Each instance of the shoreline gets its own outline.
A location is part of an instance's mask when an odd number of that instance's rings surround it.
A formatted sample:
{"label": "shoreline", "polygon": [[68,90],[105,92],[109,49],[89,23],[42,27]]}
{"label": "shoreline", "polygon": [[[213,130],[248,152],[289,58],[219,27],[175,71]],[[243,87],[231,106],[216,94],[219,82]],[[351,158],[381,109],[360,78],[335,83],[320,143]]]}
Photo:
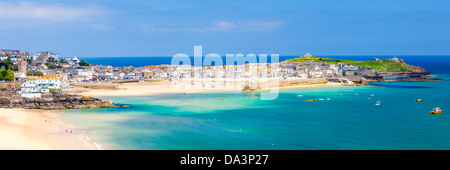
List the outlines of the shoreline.
{"label": "shoreline", "polygon": [[[20,109],[16,108],[12,109],[0,108],[0,137],[8,140],[0,140],[0,150],[94,150],[98,149],[92,144],[90,144],[82,139],[82,134],[76,133],[76,128],[59,120],[56,114],[49,111],[39,110]],[[71,130],[75,133],[70,133]]]}
{"label": "shoreline", "polygon": [[[63,112],[66,110],[50,111],[46,110],[24,109],[14,108],[12,109],[0,108],[0,137],[10,140],[0,142],[0,149],[13,150],[99,150],[103,149],[97,143],[90,141],[85,132],[71,134],[70,129],[76,129],[76,127],[59,120],[59,116],[58,112]],[[75,94],[88,95],[98,97],[112,97],[141,96],[171,94],[217,92],[237,92],[248,93],[265,91],[277,88],[282,89],[298,88],[321,87],[361,86],[356,84],[351,84],[332,82],[313,82],[282,84],[278,87],[273,87],[263,83],[264,89],[258,85],[259,88],[252,90],[244,90],[241,88],[213,88],[204,88],[182,88],[174,86],[172,83],[165,81],[163,82],[139,82],[118,84],[117,89],[92,89],[77,87],[70,89],[66,89],[68,94]],[[49,123],[50,119],[53,122]],[[67,128],[69,131],[65,132]]]}
{"label": "shoreline", "polygon": [[252,90],[245,90],[242,88],[186,88],[188,89],[178,88],[174,87],[171,83],[165,82],[158,82],[146,83],[137,82],[133,83],[126,83],[119,85],[117,89],[93,89],[78,87],[66,90],[66,93],[97,97],[125,97],[140,96],[157,95],[182,93],[194,93],[217,92],[258,92],[277,88],[279,89],[292,88],[323,87],[350,86],[356,86],[353,84],[347,84],[331,82],[321,83],[307,83],[295,84],[281,85],[278,87],[269,87],[259,88]]}

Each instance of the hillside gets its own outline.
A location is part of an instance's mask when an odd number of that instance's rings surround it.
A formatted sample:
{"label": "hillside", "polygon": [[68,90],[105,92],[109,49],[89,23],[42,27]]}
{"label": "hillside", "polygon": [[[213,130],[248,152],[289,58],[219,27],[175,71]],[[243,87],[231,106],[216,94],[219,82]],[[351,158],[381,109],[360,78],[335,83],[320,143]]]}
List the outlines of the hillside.
{"label": "hillside", "polygon": [[344,63],[348,65],[352,64],[373,69],[379,72],[392,71],[400,71],[405,72],[412,71],[416,69],[417,69],[416,66],[409,65],[404,63],[397,62],[391,59],[381,59],[378,61],[359,61],[353,60],[335,59],[319,57],[311,56],[309,57],[300,57],[286,60],[286,61],[291,62],[322,62],[329,63],[333,64]]}

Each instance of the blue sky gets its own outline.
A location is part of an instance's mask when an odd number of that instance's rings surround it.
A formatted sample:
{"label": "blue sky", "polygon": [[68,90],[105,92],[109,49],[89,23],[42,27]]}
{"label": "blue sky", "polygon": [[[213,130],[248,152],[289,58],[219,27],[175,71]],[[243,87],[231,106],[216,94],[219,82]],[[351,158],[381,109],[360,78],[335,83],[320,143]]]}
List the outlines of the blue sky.
{"label": "blue sky", "polygon": [[0,48],[27,50],[33,53],[46,50],[54,51],[62,57],[78,56],[83,57],[151,56],[172,56],[177,53],[193,54],[193,45],[203,45],[203,54],[216,53],[223,55],[230,53],[257,54],[261,53],[287,55],[299,55],[309,52],[316,55],[450,55],[450,1],[442,0],[399,0],[395,1],[349,0],[317,0],[313,1],[293,0],[264,1],[258,0],[150,0],[146,1],[128,0],[66,0],[62,1],[48,0],[39,1],[0,1]]}

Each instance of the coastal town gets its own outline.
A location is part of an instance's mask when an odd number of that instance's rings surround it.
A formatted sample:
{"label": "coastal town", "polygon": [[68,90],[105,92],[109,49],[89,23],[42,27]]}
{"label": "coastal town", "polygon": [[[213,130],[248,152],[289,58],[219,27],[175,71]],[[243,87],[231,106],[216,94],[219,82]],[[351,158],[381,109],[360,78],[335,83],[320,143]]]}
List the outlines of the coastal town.
{"label": "coastal town", "polygon": [[[82,86],[101,83],[103,88],[108,88],[111,84],[123,82],[146,82],[166,80],[176,87],[185,89],[192,88],[222,88],[231,87],[235,89],[250,90],[279,86],[280,83],[268,85],[275,80],[279,80],[281,85],[290,84],[326,82],[333,82],[351,85],[360,85],[372,81],[382,81],[393,75],[398,77],[399,73],[405,73],[405,70],[393,70],[381,72],[370,68],[357,65],[341,63],[319,62],[315,61],[312,55],[308,53],[300,58],[304,62],[297,62],[288,60],[277,63],[248,63],[240,65],[208,66],[195,67],[190,65],[169,65],[165,64],[140,67],[127,66],[123,67],[116,67],[91,64],[76,57],[70,58],[59,58],[58,54],[50,51],[38,52],[34,55],[27,51],[23,53],[19,50],[8,50],[0,49],[0,103],[10,104],[34,101],[50,102],[56,100],[61,100],[61,90],[76,86]],[[423,68],[414,66],[407,74],[415,74],[420,78],[429,74]],[[372,61],[383,62],[394,62],[407,65],[402,59],[394,58],[386,60],[375,58]]]}

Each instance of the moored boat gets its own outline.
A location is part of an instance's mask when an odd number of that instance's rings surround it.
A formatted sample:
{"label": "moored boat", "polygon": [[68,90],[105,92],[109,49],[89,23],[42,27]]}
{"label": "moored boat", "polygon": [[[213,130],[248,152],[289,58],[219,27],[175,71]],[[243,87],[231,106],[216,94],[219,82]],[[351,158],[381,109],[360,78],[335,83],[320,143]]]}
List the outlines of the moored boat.
{"label": "moored boat", "polygon": [[441,114],[442,112],[442,110],[438,107],[437,107],[432,110],[434,111],[430,111],[430,114]]}
{"label": "moored boat", "polygon": [[312,99],[308,100],[305,100],[309,102],[310,101],[316,101],[325,100],[323,99]]}

